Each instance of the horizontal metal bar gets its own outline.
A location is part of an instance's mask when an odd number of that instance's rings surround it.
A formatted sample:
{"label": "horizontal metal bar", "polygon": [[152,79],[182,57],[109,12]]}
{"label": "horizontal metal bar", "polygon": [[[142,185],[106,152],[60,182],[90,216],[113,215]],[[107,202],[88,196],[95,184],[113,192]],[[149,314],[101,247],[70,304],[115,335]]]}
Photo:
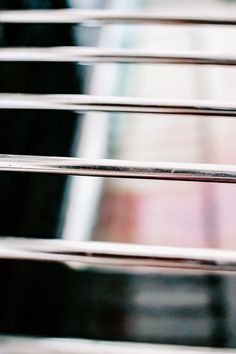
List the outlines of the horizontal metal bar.
{"label": "horizontal metal bar", "polygon": [[152,344],[121,342],[90,340],[54,338],[39,338],[4,336],[0,336],[0,351],[5,354],[69,354],[121,354],[154,354],[158,353],[163,354],[232,354],[236,353],[236,350],[232,349],[212,348],[179,346],[173,345],[166,345]]}
{"label": "horizontal metal bar", "polygon": [[79,24],[79,23],[92,25],[111,24],[151,24],[174,25],[195,25],[234,26],[236,25],[236,20],[234,17],[230,18],[211,16],[213,17],[195,16],[162,16],[158,14],[154,14],[139,12],[126,13],[109,10],[89,10],[67,9],[60,9],[56,10],[8,10],[0,12],[0,23],[6,24],[7,23],[36,24]]}
{"label": "horizontal metal bar", "polygon": [[173,52],[150,52],[142,50],[132,49],[110,49],[104,48],[72,47],[63,47],[37,48],[30,47],[26,48],[0,48],[0,62],[65,62],[100,63],[145,63],[162,64],[207,65],[236,66],[236,56],[227,56],[220,54],[215,54],[204,52],[181,52],[180,54]]}
{"label": "horizontal metal bar", "polygon": [[0,157],[0,171],[21,172],[39,173],[60,174],[83,176],[112,177],[121,178],[153,179],[158,180],[190,181],[209,182],[236,183],[236,165],[199,164],[195,163],[182,163],[160,162],[150,162],[119,160],[105,159],[88,159],[78,158],[34,156],[16,155],[2,155]]}
{"label": "horizontal metal bar", "polygon": [[200,271],[213,272],[236,272],[236,251],[229,251],[206,249],[177,248],[126,244],[101,242],[71,242],[59,240],[22,239],[14,238],[0,238],[0,259],[28,260],[61,263],[71,263],[95,267],[122,268],[126,268],[130,269],[137,268],[149,268],[158,270],[159,268]]}
{"label": "horizontal metal bar", "polygon": [[26,109],[49,110],[63,110],[83,112],[91,111],[96,112],[112,112],[135,113],[178,115],[216,116],[229,117],[236,117],[236,102],[230,102],[226,101],[222,102],[218,101],[190,100],[155,99],[151,99],[124,97],[114,97],[86,95],[55,95],[33,94],[0,94],[0,109]]}

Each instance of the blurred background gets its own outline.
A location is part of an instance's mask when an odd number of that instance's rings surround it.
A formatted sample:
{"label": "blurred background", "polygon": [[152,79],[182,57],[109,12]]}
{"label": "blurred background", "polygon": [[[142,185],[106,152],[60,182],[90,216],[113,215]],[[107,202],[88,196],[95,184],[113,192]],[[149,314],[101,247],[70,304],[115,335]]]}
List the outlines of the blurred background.
{"label": "blurred background", "polygon": [[[77,269],[64,265],[35,264],[0,260],[1,287],[0,298],[0,333],[7,334],[123,340],[171,344],[223,347],[236,347],[236,307],[234,301],[236,286],[235,276],[215,276],[207,274],[160,272],[156,274]],[[0,175],[0,197],[1,203],[0,232],[2,236],[53,238],[77,241],[102,241],[205,248],[236,249],[236,226],[235,209],[236,189],[234,185],[157,181],[36,175],[17,175],[5,173]],[[8,154],[46,155],[160,161],[236,164],[236,121],[231,118],[94,113],[79,114],[70,112],[18,111],[1,111],[0,152]],[[156,98],[194,99],[235,101],[236,72],[234,67],[131,64],[109,64],[87,65],[64,63],[0,63],[0,92],[6,92],[83,94]],[[1,47],[32,46],[93,46],[181,52],[200,51],[230,55],[236,55],[236,28],[219,26],[107,25],[101,26],[92,23],[85,25],[0,25],[0,43]],[[163,15],[225,17],[236,18],[236,2],[227,0],[138,0],[76,1],[0,0],[0,9],[38,9],[47,8],[112,9],[126,12],[141,11]]]}

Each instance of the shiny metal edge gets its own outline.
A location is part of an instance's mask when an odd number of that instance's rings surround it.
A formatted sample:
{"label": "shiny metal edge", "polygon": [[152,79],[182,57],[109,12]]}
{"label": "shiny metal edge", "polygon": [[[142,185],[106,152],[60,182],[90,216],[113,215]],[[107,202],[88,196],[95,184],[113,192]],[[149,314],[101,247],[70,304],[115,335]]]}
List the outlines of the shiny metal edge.
{"label": "shiny metal edge", "polygon": [[37,261],[58,263],[75,264],[93,267],[131,269],[139,268],[157,270],[161,268],[176,270],[188,270],[218,273],[216,272],[236,272],[236,251],[232,251],[208,249],[178,248],[174,247],[165,247],[102,242],[78,242],[58,240],[23,239],[17,238],[0,238],[0,259],[4,259]]}
{"label": "shiny metal edge", "polygon": [[165,354],[195,354],[193,353],[206,354],[215,353],[217,354],[236,353],[236,350],[232,349],[213,348],[197,347],[153,344],[122,342],[91,340],[75,339],[53,338],[40,338],[24,337],[4,336],[0,336],[0,352],[4,354],[68,354],[121,354],[119,353],[128,354],[154,354],[158,353]]}
{"label": "shiny metal edge", "polygon": [[187,16],[161,16],[157,14],[154,14],[139,12],[126,13],[109,10],[89,10],[67,9],[59,9],[57,10],[4,10],[0,12],[0,23],[4,24],[9,23],[20,23],[24,24],[28,23],[45,24],[79,24],[79,23],[92,25],[125,23],[126,24],[151,24],[174,25],[197,25],[230,26],[236,26],[236,20],[234,17],[230,18],[221,17]]}
{"label": "shiny metal edge", "polygon": [[14,48],[0,48],[0,62],[60,62],[105,63],[136,63],[141,64],[145,63],[158,64],[193,65],[206,65],[229,66],[236,66],[236,56],[222,55],[222,54],[203,52],[181,52],[180,54],[175,52],[164,52],[148,51],[133,49],[118,49],[78,47],[61,47],[39,48],[34,47],[20,48]]}
{"label": "shiny metal edge", "polygon": [[222,101],[192,100],[157,99],[149,99],[143,98],[100,96],[87,95],[39,94],[22,94],[2,93],[0,96],[0,109],[25,109],[48,110],[66,110],[71,111],[86,112],[90,111],[95,112],[112,112],[135,113],[174,115],[192,115],[214,117],[236,117],[236,102]]}
{"label": "shiny metal edge", "polygon": [[61,174],[81,176],[109,177],[118,178],[150,179],[157,180],[188,181],[209,182],[236,183],[236,165],[205,164],[191,163],[161,162],[152,162],[105,159],[91,159],[71,157],[38,156],[18,155],[10,155],[0,154],[0,171],[38,173]]}

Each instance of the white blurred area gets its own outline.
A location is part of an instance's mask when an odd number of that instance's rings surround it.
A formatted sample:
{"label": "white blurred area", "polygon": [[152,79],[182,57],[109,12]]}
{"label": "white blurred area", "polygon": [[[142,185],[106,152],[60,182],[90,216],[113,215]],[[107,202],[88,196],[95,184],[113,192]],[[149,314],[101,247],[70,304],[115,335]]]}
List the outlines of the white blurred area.
{"label": "white blurred area", "polygon": [[[236,248],[236,185],[132,180],[116,179],[104,179],[100,192],[101,199],[96,208],[97,214],[89,231],[91,239],[98,240],[186,247]],[[122,159],[233,164],[236,164],[236,120],[229,118],[190,117],[153,115],[114,114],[101,118],[109,121],[107,129],[108,136],[108,153],[103,157]],[[236,69],[232,67],[210,67],[187,65],[128,65],[101,64],[95,68],[90,93],[98,95],[110,95],[161,98],[221,100],[235,100],[236,92]],[[208,51],[212,53],[236,54],[236,27],[210,26],[122,25],[106,25],[101,32],[100,45],[108,47],[142,48],[147,50],[174,51]],[[106,0],[106,7],[119,10],[132,11],[138,10],[164,15],[225,17],[236,18],[236,1],[216,0],[132,0]],[[97,137],[96,128],[101,115],[90,115],[91,128]],[[97,157],[94,153],[88,157]]]}

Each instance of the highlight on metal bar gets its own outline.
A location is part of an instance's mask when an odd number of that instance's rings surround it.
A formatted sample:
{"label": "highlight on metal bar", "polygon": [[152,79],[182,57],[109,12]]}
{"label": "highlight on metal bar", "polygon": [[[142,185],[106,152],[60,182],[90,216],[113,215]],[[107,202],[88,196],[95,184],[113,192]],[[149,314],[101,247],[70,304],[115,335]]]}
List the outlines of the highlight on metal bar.
{"label": "highlight on metal bar", "polygon": [[118,12],[110,10],[89,10],[67,9],[59,9],[57,10],[5,10],[0,12],[0,23],[4,24],[9,23],[32,24],[87,24],[91,25],[112,24],[151,24],[174,25],[196,25],[231,26],[236,26],[236,18],[215,17],[215,16],[210,17],[200,16],[162,16],[157,14],[153,14],[140,12],[134,12],[130,13]]}
{"label": "highlight on metal bar", "polygon": [[0,109],[26,109],[49,110],[63,110],[85,112],[89,111],[98,112],[112,112],[135,113],[178,115],[188,115],[207,116],[236,117],[236,102],[221,101],[189,100],[157,99],[134,98],[128,97],[115,97],[84,95],[70,95],[38,94],[9,94],[0,94]]}
{"label": "highlight on metal bar", "polygon": [[53,338],[43,338],[4,336],[0,336],[0,351],[6,354],[56,354],[54,353],[61,354],[113,354],[154,354],[158,353],[163,354],[228,354],[235,354],[236,350],[230,349],[214,348],[194,347],[167,345],[121,342],[75,339]]}
{"label": "highlight on metal bar", "polygon": [[98,242],[70,242],[62,240],[19,239],[13,238],[0,238],[0,259],[5,259],[24,260],[61,263],[74,263],[76,266],[82,264],[93,267],[124,268],[132,269],[149,268],[154,270],[159,268],[200,271],[207,272],[236,272],[236,251],[227,251],[208,249],[198,249],[136,245],[116,243]]}
{"label": "highlight on metal bar", "polygon": [[25,48],[9,48],[0,48],[0,62],[60,62],[105,63],[150,63],[154,64],[199,65],[236,66],[236,56],[232,56],[219,54],[215,54],[204,52],[181,52],[181,54],[173,52],[150,52],[142,50],[132,49],[119,49],[76,47],[62,47],[40,48],[29,47]]}
{"label": "highlight on metal bar", "polygon": [[209,182],[236,183],[236,165],[201,164],[195,163],[150,162],[120,160],[104,159],[90,159],[46,156],[5,155],[0,154],[0,171],[38,173],[62,174],[82,176],[110,177],[123,178],[152,179],[158,180],[189,181]]}

